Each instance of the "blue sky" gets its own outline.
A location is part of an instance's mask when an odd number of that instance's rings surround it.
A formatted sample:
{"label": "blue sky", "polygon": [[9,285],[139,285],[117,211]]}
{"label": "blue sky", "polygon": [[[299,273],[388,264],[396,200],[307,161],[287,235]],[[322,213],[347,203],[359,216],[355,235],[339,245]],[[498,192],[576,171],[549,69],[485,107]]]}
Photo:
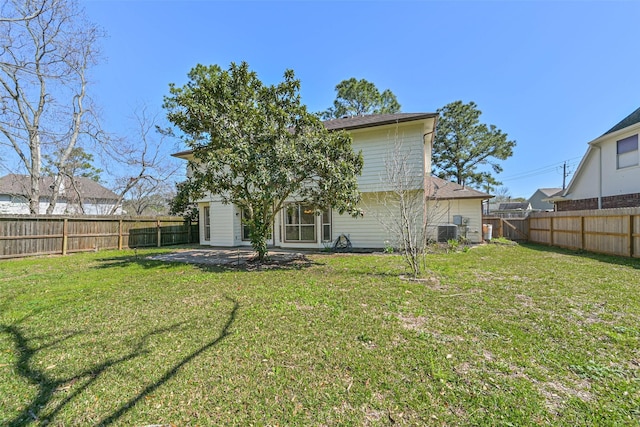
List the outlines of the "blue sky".
{"label": "blue sky", "polygon": [[[225,68],[232,62],[247,61],[265,84],[280,82],[285,69],[293,69],[302,84],[302,100],[312,112],[326,109],[333,103],[336,83],[351,77],[368,79],[381,90],[392,89],[405,112],[431,112],[455,100],[477,102],[483,123],[494,124],[517,142],[513,157],[503,162],[504,172],[497,176],[515,197],[529,197],[537,188],[562,186],[562,162],[567,161],[573,171],[590,142],[640,106],[638,35],[640,2],[626,1],[391,1],[289,1],[128,1],[82,0],[89,18],[104,28],[109,36],[101,43],[104,60],[94,70],[93,97],[101,107],[104,128],[121,133],[136,106],[142,103],[164,116],[161,105],[169,83],[185,84],[188,71],[197,64],[217,64]],[[183,148],[172,144],[167,151]]]}

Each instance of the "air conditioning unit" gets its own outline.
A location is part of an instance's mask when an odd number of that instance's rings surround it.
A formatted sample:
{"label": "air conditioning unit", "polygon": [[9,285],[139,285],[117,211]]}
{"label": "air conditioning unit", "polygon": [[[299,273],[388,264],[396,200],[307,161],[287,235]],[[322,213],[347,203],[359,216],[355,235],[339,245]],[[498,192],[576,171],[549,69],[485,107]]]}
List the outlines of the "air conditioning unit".
{"label": "air conditioning unit", "polygon": [[458,237],[458,226],[454,224],[447,224],[438,226],[438,242],[446,242],[449,240],[456,240]]}

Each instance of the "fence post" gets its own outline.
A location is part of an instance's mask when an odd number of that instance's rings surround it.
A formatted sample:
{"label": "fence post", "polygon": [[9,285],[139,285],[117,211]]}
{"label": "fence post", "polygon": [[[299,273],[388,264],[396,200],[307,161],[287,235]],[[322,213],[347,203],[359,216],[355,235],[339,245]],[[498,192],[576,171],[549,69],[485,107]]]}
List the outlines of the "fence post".
{"label": "fence post", "polygon": [[549,238],[550,242],[549,244],[552,246],[554,245],[554,240],[553,236],[554,232],[553,225],[553,221],[554,217],[552,215],[550,218],[550,222],[549,226],[550,234]]}
{"label": "fence post", "polygon": [[629,257],[633,257],[634,253],[634,234],[633,229],[634,223],[634,219],[633,215],[629,215],[628,220],[628,251]]}
{"label": "fence post", "polygon": [[162,246],[161,241],[161,223],[159,219],[157,219],[157,247],[161,247]]}
{"label": "fence post", "polygon": [[123,222],[121,218],[119,219],[118,232],[118,250],[122,250],[123,246]]}
{"label": "fence post", "polygon": [[191,220],[189,217],[186,221],[187,225],[187,243],[190,244],[192,239]]}
{"label": "fence post", "polygon": [[66,255],[67,254],[68,246],[68,218],[64,218],[63,223],[63,228],[62,249],[62,255]]}
{"label": "fence post", "polygon": [[583,250],[584,250],[585,246],[584,229],[584,223],[585,217],[584,215],[580,215],[580,249]]}

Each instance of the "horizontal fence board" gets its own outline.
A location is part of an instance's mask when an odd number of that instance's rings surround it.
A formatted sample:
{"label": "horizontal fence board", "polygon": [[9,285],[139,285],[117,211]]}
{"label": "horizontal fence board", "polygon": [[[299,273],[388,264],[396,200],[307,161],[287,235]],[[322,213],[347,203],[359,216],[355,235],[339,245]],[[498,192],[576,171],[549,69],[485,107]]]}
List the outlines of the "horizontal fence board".
{"label": "horizontal fence board", "polygon": [[[527,233],[529,242],[537,243],[612,255],[640,258],[640,208],[621,208],[613,209],[555,212],[539,212],[531,213],[526,219],[528,226]],[[483,222],[493,224],[493,232],[494,236],[510,238],[508,234],[498,234],[506,228],[496,223],[496,218],[484,217]],[[506,220],[510,222],[516,222],[512,219]]]}
{"label": "horizontal fence board", "polygon": [[197,224],[191,224],[178,217],[148,217],[88,216],[2,215],[0,219],[0,259],[37,255],[63,254],[72,252],[95,251],[102,249],[115,249],[164,246],[199,242]]}

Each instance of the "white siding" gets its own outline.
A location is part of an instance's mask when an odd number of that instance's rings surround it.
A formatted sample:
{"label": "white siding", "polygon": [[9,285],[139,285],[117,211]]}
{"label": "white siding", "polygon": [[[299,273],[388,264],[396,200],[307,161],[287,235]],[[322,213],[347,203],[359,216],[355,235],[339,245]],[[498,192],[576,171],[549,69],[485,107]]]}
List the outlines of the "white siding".
{"label": "white siding", "polygon": [[[82,213],[78,204],[68,204],[63,201],[58,201],[52,214],[57,215],[73,215],[77,214],[92,215],[109,215],[114,204],[104,203],[105,204],[95,203],[84,203],[84,213]],[[6,200],[10,197],[4,197],[0,202],[0,214],[30,214],[28,202],[19,200],[19,198],[14,198],[11,200]],[[39,214],[45,214],[50,202],[42,200],[39,204]],[[119,215],[123,213],[121,208],[118,208],[114,214]]]}
{"label": "white siding", "polygon": [[600,157],[598,147],[590,147],[581,163],[579,170],[573,178],[570,184],[570,191],[567,195],[567,198],[576,200],[579,199],[598,197],[599,193]]}
{"label": "white siding", "polygon": [[[333,214],[333,234],[334,242],[342,233],[350,239],[353,246],[357,248],[382,248],[386,246],[386,242],[393,242],[395,237],[389,230],[388,224],[389,210],[375,194],[363,194],[363,205],[366,209],[363,217],[354,218],[348,215]],[[473,243],[479,243],[483,240],[481,235],[482,225],[482,201],[478,199],[458,199],[454,200],[431,201],[427,213],[428,228],[431,238],[437,239],[437,225],[452,224],[454,215],[458,215],[468,219],[466,230],[466,237]],[[464,235],[462,228],[459,234]]]}
{"label": "white siding", "polygon": [[466,227],[459,227],[459,235],[466,238],[473,243],[480,243],[482,240],[482,201],[479,199],[456,199],[452,200],[430,201],[428,212],[429,236],[432,240],[437,240],[437,229],[438,225],[453,224],[455,215],[460,215],[464,219],[468,219]]}
{"label": "white siding", "polygon": [[[633,126],[626,130],[612,134],[592,142],[579,168],[570,184],[567,198],[575,200],[589,198],[602,197],[626,194],[640,193],[640,165],[617,169],[617,141],[636,134],[640,133],[640,126]],[[600,187],[602,192],[600,195]]]}
{"label": "white siding", "polygon": [[349,238],[353,246],[357,248],[381,248],[385,247],[385,242],[393,240],[393,236],[388,232],[383,224],[387,215],[387,209],[379,202],[374,194],[363,194],[362,205],[364,212],[364,216],[354,218],[347,214],[340,215],[336,213],[333,214],[333,236],[334,242],[342,233]]}
{"label": "white siding", "polygon": [[210,203],[211,209],[211,240],[210,244],[213,246],[234,246],[234,207],[230,204],[223,204],[218,201],[213,201]]}
{"label": "white siding", "polygon": [[[602,153],[603,177],[602,186],[603,196],[609,196],[634,193],[640,192],[640,165],[632,166],[620,169],[617,168],[617,141],[639,133],[639,129],[632,132],[627,131],[609,139],[601,144]],[[638,155],[638,151],[634,154]]]}
{"label": "white siding", "polygon": [[[361,192],[381,191],[390,189],[385,185],[386,161],[389,157],[394,156],[394,148],[398,142],[402,151],[397,155],[408,157],[412,172],[416,174],[416,182],[421,186],[421,177],[425,170],[430,170],[430,137],[428,138],[426,148],[423,142],[426,127],[421,123],[404,124],[384,126],[368,129],[351,131],[354,152],[362,151],[364,162],[362,174],[358,180],[359,188]],[[429,163],[425,169],[425,149]]]}

